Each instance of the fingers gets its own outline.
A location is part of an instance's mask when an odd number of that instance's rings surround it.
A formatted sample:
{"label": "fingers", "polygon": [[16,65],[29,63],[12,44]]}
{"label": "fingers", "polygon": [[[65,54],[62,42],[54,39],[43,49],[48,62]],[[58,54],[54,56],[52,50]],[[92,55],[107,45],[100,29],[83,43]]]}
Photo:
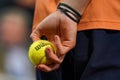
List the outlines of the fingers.
{"label": "fingers", "polygon": [[55,63],[60,64],[62,63],[61,55],[59,54],[62,52],[60,52],[62,48],[62,46],[60,38],[56,35],[55,37],[56,39],[55,38],[55,43],[57,50],[57,52],[55,54],[52,49],[48,47],[47,49],[46,47],[46,55],[48,59],[49,60],[50,60]]}
{"label": "fingers", "polygon": [[45,72],[48,72],[58,69],[60,65],[58,64],[51,65],[49,66],[43,64],[39,64],[41,65],[38,65],[38,69],[39,69]]}
{"label": "fingers", "polygon": [[61,56],[59,55],[63,53],[61,49],[63,48],[61,47],[63,47],[59,36],[55,35],[54,39],[55,41],[56,49],[57,47],[57,52],[61,53],[57,56]]}
{"label": "fingers", "polygon": [[55,43],[57,50],[57,51],[59,55],[57,56],[61,56],[61,57],[65,55],[71,48],[70,46],[73,44],[69,41],[65,41],[61,42],[60,37],[56,35],[55,36]]}
{"label": "fingers", "polygon": [[48,72],[58,69],[61,62],[60,60],[55,53],[53,53],[52,49],[48,47],[46,49],[46,55],[48,59],[48,60],[52,61],[52,63],[47,65],[45,64],[41,64],[35,67],[37,69],[39,69],[45,72]]}
{"label": "fingers", "polygon": [[[61,42],[60,37],[56,35],[55,38],[55,44],[57,49],[57,53],[55,54],[51,48],[49,47],[46,48],[46,55],[48,59],[49,60],[53,62],[53,63],[49,65],[41,64],[37,66],[37,69],[39,69],[45,72],[49,72],[54,70],[58,68],[62,62],[64,58],[66,53],[69,49],[69,47],[68,46],[63,46],[63,44]],[[67,43],[65,44],[67,45]]]}
{"label": "fingers", "polygon": [[53,52],[51,48],[46,48],[46,55],[48,59],[49,60],[55,63],[61,63],[61,62],[57,55]]}

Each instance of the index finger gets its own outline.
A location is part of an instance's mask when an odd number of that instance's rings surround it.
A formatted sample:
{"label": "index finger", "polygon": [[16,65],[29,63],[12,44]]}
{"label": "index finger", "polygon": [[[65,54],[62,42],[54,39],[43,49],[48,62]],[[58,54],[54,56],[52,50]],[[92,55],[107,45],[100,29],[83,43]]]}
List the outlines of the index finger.
{"label": "index finger", "polygon": [[40,40],[40,37],[41,35],[38,29],[36,29],[38,28],[34,29],[30,35],[30,38],[34,41]]}
{"label": "index finger", "polygon": [[46,50],[46,55],[48,59],[55,63],[56,63],[60,64],[61,62],[61,61],[58,57],[52,50],[51,48],[47,47]]}

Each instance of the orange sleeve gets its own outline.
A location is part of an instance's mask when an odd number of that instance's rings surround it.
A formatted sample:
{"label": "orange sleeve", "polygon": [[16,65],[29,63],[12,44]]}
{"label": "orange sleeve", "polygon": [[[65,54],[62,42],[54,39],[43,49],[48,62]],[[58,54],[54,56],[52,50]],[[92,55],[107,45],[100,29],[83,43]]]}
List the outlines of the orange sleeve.
{"label": "orange sleeve", "polygon": [[105,29],[116,30],[120,30],[120,0],[91,0],[91,1],[88,5],[82,16],[81,20],[78,26],[78,29],[79,31],[93,29]]}
{"label": "orange sleeve", "polygon": [[60,0],[36,0],[35,5],[35,9],[33,21],[33,25],[32,30],[35,29],[36,26],[47,16],[51,13],[55,11],[57,7],[57,5]]}

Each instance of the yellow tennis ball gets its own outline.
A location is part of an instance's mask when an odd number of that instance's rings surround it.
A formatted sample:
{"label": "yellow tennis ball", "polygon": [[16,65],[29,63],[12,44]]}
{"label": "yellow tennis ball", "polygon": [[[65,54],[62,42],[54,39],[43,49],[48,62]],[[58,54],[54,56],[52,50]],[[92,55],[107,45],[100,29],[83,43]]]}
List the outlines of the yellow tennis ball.
{"label": "yellow tennis ball", "polygon": [[55,48],[52,43],[46,40],[39,40],[34,42],[30,45],[28,53],[29,58],[32,63],[32,64],[36,65],[41,64],[47,64],[51,62],[48,60],[47,60],[45,51],[47,46],[48,47],[49,47],[53,50],[54,54],[56,50],[55,49]]}

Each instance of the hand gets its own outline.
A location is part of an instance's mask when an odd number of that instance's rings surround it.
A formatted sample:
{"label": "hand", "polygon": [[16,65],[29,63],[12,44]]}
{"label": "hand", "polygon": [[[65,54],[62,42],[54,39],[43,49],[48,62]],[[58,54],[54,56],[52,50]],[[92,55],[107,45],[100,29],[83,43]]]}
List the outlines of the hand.
{"label": "hand", "polygon": [[54,70],[58,68],[62,62],[67,52],[69,51],[75,46],[76,42],[77,25],[78,24],[74,22],[65,15],[58,10],[56,11],[55,12],[51,14],[47,17],[39,24],[38,25],[32,32],[30,36],[31,37],[33,41],[39,40],[42,35],[45,35],[49,41],[53,43],[55,46],[57,50],[56,54],[54,54],[50,48],[47,48],[46,50],[47,58],[53,61],[53,64],[49,65],[39,64],[41,65],[37,66],[37,68],[42,70],[46,72],[48,72]]}

